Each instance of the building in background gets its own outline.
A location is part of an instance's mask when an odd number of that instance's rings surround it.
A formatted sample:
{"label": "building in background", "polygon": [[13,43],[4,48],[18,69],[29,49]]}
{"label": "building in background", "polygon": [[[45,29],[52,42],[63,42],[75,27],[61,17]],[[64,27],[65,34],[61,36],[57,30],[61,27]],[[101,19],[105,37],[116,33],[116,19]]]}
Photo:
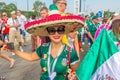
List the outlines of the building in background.
{"label": "building in background", "polygon": [[74,14],[78,15],[80,12],[80,0],[74,0]]}

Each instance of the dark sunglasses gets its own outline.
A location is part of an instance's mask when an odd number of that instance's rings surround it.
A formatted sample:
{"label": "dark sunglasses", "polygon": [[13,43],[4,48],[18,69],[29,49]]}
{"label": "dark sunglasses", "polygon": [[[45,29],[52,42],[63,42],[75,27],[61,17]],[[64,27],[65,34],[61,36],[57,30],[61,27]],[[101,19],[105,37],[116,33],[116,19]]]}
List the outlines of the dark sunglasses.
{"label": "dark sunglasses", "polygon": [[8,16],[6,15],[1,15],[4,16]]}
{"label": "dark sunglasses", "polygon": [[48,34],[53,35],[57,32],[59,34],[64,34],[65,30],[65,26],[61,26],[56,29],[52,27],[48,27],[47,30]]}

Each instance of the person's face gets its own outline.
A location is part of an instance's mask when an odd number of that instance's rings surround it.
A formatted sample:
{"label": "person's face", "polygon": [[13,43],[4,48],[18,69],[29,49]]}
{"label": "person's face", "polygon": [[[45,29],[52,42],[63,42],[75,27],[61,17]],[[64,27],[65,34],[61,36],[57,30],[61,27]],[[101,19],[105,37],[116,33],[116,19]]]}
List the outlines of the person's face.
{"label": "person's face", "polygon": [[49,35],[49,39],[50,38],[52,42],[57,43],[61,42],[62,41],[62,37],[63,37],[65,31],[65,27],[63,26],[58,26],[54,27],[49,27],[48,26],[47,31]]}
{"label": "person's face", "polygon": [[17,16],[20,16],[21,14],[21,12],[19,11],[17,11]]}
{"label": "person's face", "polygon": [[71,32],[77,31],[78,29],[83,27],[82,24],[74,23],[73,24],[73,30]]}
{"label": "person's face", "polygon": [[89,20],[90,19],[88,15],[86,18],[86,20]]}
{"label": "person's face", "polygon": [[11,15],[14,20],[17,16],[16,15],[16,14],[13,14]]}
{"label": "person's face", "polygon": [[43,18],[43,19],[47,17],[48,15],[48,11],[47,10],[43,10],[41,11],[40,12],[41,18]]}
{"label": "person's face", "polygon": [[95,22],[93,23],[98,23],[99,21],[99,19],[97,18],[93,20]]}
{"label": "person's face", "polygon": [[8,16],[7,15],[6,13],[2,13],[2,17],[4,18]]}
{"label": "person's face", "polygon": [[66,8],[66,6],[67,4],[63,2],[61,2],[60,1],[56,3],[57,6],[59,11],[62,13],[64,13],[64,12]]}

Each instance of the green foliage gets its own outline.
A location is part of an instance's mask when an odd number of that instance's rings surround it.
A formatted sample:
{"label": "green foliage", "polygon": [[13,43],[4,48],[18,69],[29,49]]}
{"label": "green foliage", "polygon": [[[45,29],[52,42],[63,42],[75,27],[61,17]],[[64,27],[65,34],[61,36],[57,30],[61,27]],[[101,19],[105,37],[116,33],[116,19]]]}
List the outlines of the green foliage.
{"label": "green foliage", "polygon": [[[9,15],[7,16],[10,16],[10,12],[12,11],[16,11],[17,9],[16,5],[12,3],[11,3],[7,5],[6,3],[2,2],[0,2],[0,13],[1,14],[3,13],[1,12],[5,12]],[[0,15],[0,17],[2,16]]]}
{"label": "green foliage", "polygon": [[33,4],[33,9],[36,14],[37,12],[38,17],[39,15],[40,9],[45,6],[45,3],[43,3],[40,1],[35,1]]}
{"label": "green foliage", "polygon": [[[42,7],[46,6],[46,4],[39,1],[35,1],[33,4],[33,10],[35,11],[22,11],[22,15],[23,14],[27,17],[29,17],[33,15],[35,15],[39,16],[39,12]],[[17,10],[17,6],[14,4],[13,3],[7,4],[4,2],[0,2],[0,18],[2,13],[2,12],[6,12],[8,15],[9,18],[10,16],[10,12],[15,11]]]}
{"label": "green foliage", "polygon": [[104,11],[104,17],[107,18],[111,17],[115,12],[111,12],[108,10],[109,11]]}
{"label": "green foliage", "polygon": [[6,11],[6,4],[4,2],[0,2],[0,16],[1,18],[1,13]]}
{"label": "green foliage", "polygon": [[6,6],[8,11],[10,12],[18,10],[17,9],[17,8],[15,4],[11,3]]}
{"label": "green foliage", "polygon": [[[103,12],[103,17],[108,18],[112,16],[115,12],[113,12],[109,10]],[[90,15],[92,17],[96,14],[93,12],[91,12]]]}
{"label": "green foliage", "polygon": [[37,15],[38,14],[32,11],[22,11],[23,16],[24,15],[28,18],[33,15]]}
{"label": "green foliage", "polygon": [[6,8],[6,4],[4,2],[0,2],[0,10],[5,10]]}

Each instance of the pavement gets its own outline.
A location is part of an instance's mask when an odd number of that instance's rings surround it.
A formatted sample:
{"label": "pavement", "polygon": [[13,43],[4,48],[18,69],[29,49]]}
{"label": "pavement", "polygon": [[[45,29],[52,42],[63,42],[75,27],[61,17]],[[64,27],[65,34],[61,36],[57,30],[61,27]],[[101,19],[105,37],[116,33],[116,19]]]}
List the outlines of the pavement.
{"label": "pavement", "polygon": [[[0,76],[4,76],[5,78],[5,80],[39,80],[41,70],[39,61],[31,62],[26,61],[20,58],[16,55],[12,56],[10,52],[3,51],[1,52],[9,56],[10,57],[15,59],[15,64],[13,68],[11,69],[9,69],[9,63],[5,60],[1,58],[0,59]],[[23,47],[25,52],[29,52],[32,53],[31,46],[31,42],[29,41],[31,40],[27,41],[27,46],[25,46]],[[84,50],[85,51],[81,53],[81,60],[82,60],[87,51],[89,47],[86,42],[85,45],[82,46]]]}
{"label": "pavement", "polygon": [[[2,53],[3,53],[14,59],[15,59],[15,64],[13,68],[11,69],[9,69],[9,63],[5,60],[1,58],[0,59],[0,76],[4,76],[6,79],[4,80],[39,80],[40,73],[41,71],[40,70],[39,61],[31,62],[26,61],[20,58],[16,55],[12,56],[11,53],[12,52],[7,52],[3,51]],[[29,42],[31,41],[27,42],[27,46],[23,47],[25,52],[29,52],[32,53],[31,48],[31,42]]]}

